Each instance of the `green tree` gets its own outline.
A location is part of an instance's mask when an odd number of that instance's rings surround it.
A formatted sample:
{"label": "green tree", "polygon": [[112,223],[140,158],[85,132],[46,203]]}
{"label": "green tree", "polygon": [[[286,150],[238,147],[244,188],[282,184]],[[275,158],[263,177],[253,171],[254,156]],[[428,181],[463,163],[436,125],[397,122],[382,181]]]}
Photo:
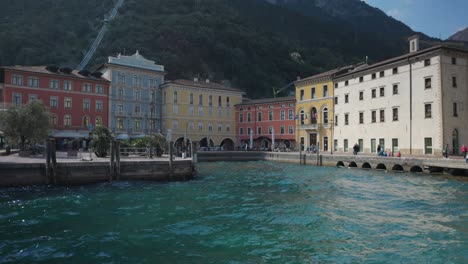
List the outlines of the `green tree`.
{"label": "green tree", "polygon": [[50,116],[44,105],[39,102],[31,102],[31,103],[17,107],[11,107],[5,112],[0,113],[0,121],[2,125],[4,134],[10,143],[19,145],[21,150],[26,150],[29,144],[30,145],[43,142],[47,137],[50,128],[50,124],[49,122]]}
{"label": "green tree", "polygon": [[97,157],[106,157],[108,152],[110,149],[110,145],[112,138],[112,136],[108,128],[101,126],[100,127],[96,127],[96,129],[94,130],[92,139],[90,143],[91,148],[95,153]]}

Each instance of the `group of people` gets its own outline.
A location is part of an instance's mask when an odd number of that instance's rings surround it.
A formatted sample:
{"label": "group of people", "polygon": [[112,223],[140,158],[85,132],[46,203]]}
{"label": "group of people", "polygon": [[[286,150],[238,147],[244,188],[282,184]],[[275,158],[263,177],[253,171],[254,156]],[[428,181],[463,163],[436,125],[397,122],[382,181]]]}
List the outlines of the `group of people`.
{"label": "group of people", "polygon": [[317,153],[317,145],[312,144],[312,145],[306,147],[306,152],[307,154],[312,153]]}

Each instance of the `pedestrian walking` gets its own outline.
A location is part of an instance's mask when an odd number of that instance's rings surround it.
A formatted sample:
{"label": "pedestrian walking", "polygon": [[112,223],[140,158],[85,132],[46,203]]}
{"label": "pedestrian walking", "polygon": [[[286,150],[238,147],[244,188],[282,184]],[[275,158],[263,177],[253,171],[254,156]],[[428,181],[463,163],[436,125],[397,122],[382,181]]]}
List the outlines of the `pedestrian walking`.
{"label": "pedestrian walking", "polygon": [[443,157],[448,158],[449,145],[447,143],[443,151]]}
{"label": "pedestrian walking", "polygon": [[379,157],[381,154],[381,148],[380,143],[377,147],[377,152]]}
{"label": "pedestrian walking", "polygon": [[461,148],[461,151],[465,160],[466,160],[467,154],[468,149],[467,148],[465,144],[463,144]]}
{"label": "pedestrian walking", "polygon": [[353,154],[356,156],[358,153],[359,149],[359,145],[356,143],[353,147]]}

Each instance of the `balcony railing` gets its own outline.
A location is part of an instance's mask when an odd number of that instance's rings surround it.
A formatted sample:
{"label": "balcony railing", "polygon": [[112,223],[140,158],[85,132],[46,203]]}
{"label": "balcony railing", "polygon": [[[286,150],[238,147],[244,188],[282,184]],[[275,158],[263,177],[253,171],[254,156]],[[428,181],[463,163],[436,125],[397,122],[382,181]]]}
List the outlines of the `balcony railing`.
{"label": "balcony railing", "polygon": [[300,129],[311,130],[315,130],[319,129],[319,124],[301,124],[300,127]]}
{"label": "balcony railing", "polygon": [[116,116],[127,116],[126,112],[122,111],[115,111],[114,114]]}

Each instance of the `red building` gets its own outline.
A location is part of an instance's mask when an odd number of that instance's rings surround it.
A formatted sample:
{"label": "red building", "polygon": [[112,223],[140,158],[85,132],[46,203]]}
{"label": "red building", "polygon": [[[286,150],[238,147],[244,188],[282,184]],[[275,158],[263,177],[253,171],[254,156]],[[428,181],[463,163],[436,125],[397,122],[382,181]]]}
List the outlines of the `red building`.
{"label": "red building", "polygon": [[[281,98],[275,98],[254,100],[246,101],[241,104],[236,105],[236,113],[237,137],[242,146],[247,146],[255,150],[270,150],[272,142],[274,136],[275,149],[285,150],[295,145],[295,97],[283,97]],[[251,133],[252,131],[252,147],[250,143]]]}
{"label": "red building", "polygon": [[77,72],[69,68],[59,68],[55,66],[13,66],[9,67],[0,67],[0,100],[1,108],[6,108],[12,105],[18,106],[33,101],[41,101],[48,109],[51,114],[52,137],[60,138],[88,138],[90,130],[94,127],[108,124],[108,96],[109,82],[101,77],[101,74],[84,71]]}

